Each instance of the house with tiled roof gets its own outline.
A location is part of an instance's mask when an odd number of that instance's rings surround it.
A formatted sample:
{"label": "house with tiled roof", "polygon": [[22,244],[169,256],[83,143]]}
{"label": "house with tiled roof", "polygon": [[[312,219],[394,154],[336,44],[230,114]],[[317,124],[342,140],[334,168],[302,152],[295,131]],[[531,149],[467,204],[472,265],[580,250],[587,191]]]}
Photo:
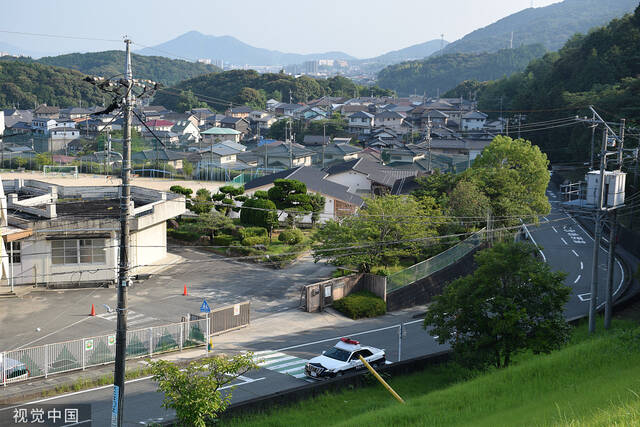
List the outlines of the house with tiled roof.
{"label": "house with tiled roof", "polygon": [[[321,194],[325,199],[325,207],[319,216],[319,222],[326,222],[327,220],[334,219],[354,214],[360,208],[364,205],[363,199],[359,196],[353,193],[349,192],[347,187],[326,179],[328,173],[315,167],[301,166],[295,168],[289,169],[273,174],[254,179],[245,185],[245,193],[251,195],[260,190],[265,191],[272,187],[275,179],[293,179],[304,183],[307,187],[307,192]],[[311,223],[311,214],[303,216],[300,223]],[[282,221],[287,217],[282,213],[280,216]]]}
{"label": "house with tiled roof", "polygon": [[223,140],[231,140],[237,143],[241,140],[242,133],[236,130],[230,128],[218,127],[212,127],[202,132],[201,133],[203,143],[208,144],[222,141]]}
{"label": "house with tiled roof", "polygon": [[353,193],[364,194],[385,194],[389,192],[397,179],[415,175],[418,171],[412,171],[400,170],[388,167],[374,161],[363,159],[355,159],[344,162],[338,163],[324,169],[328,175],[326,179],[348,187],[349,191]]}
{"label": "house with tiled roof", "polygon": [[228,116],[236,118],[247,118],[249,115],[253,110],[252,108],[245,106],[237,106],[239,107],[234,107],[230,108],[225,111],[225,115]]}
{"label": "house with tiled roof", "polygon": [[375,116],[368,112],[364,111],[360,111],[349,116],[348,120],[349,132],[354,134],[361,135],[366,135],[370,134],[375,124]]}
{"label": "house with tiled roof", "polygon": [[170,131],[171,129],[175,124],[175,123],[168,120],[160,119],[156,119],[152,120],[145,121],[145,125],[151,129],[153,131]]}
{"label": "house with tiled roof", "polygon": [[250,132],[250,124],[248,120],[240,117],[236,117],[226,116],[220,122],[220,127],[232,129],[240,132],[244,138]]}
{"label": "house with tiled roof", "polygon": [[57,107],[48,106],[45,104],[40,104],[33,112],[34,118],[43,119],[55,119],[59,118],[60,109]]}
{"label": "house with tiled roof", "polygon": [[317,153],[299,144],[295,143],[290,144],[282,141],[277,141],[272,143],[260,145],[251,150],[257,157],[257,164],[259,167],[278,168],[288,168],[298,166],[311,166],[313,162],[313,158]]}

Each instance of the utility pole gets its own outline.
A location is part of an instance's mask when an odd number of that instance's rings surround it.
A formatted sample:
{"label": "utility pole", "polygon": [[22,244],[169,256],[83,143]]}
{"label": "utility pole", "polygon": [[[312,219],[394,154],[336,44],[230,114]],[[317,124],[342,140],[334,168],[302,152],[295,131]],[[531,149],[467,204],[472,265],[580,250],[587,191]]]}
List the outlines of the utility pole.
{"label": "utility pole", "polygon": [[592,124],[591,129],[592,127],[591,144],[591,153],[590,166],[590,170],[594,170],[594,144],[596,124],[595,123],[595,112],[593,112],[592,119]]}
{"label": "utility pole", "polygon": [[426,137],[428,144],[428,172],[431,173],[432,169],[431,164],[432,166],[432,159],[431,142],[432,138],[431,137],[431,131],[432,123],[430,117],[430,115],[428,115],[427,130]]}
{"label": "utility pole", "polygon": [[326,123],[327,122],[323,123],[323,132],[322,151],[322,169],[324,169],[325,165],[325,151],[326,131]]}
{"label": "utility pole", "polygon": [[605,127],[603,137],[601,158],[600,165],[600,175],[599,188],[597,196],[595,219],[595,224],[592,273],[590,289],[589,312],[589,333],[595,333],[596,329],[597,289],[598,291],[598,261],[601,237],[601,230],[604,184],[606,165],[606,155],[608,135],[608,128]]}
{"label": "utility pole", "polygon": [[125,386],[125,370],[127,323],[127,292],[129,284],[129,263],[130,227],[129,220],[131,213],[130,173],[131,161],[131,142],[132,98],[133,83],[130,48],[131,40],[125,38],[126,50],[125,70],[126,94],[124,100],[124,132],[122,169],[121,173],[122,181],[120,193],[120,231],[118,289],[116,347],[114,378],[114,391],[112,425],[119,427],[123,426],[123,410]]}

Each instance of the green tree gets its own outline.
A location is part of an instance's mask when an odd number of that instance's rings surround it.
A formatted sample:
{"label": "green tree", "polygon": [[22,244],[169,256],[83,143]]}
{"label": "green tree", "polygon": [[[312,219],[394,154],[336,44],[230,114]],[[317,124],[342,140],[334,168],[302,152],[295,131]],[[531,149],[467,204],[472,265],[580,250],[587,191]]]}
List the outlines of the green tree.
{"label": "green tree", "polygon": [[164,394],[162,407],[175,410],[180,423],[185,426],[204,427],[214,421],[229,405],[232,395],[231,390],[226,391],[223,397],[220,389],[233,381],[238,377],[257,367],[254,361],[252,352],[232,357],[214,357],[192,361],[186,367],[182,367],[172,362],[163,360],[151,361],[153,380],[158,383],[158,390]]}
{"label": "green tree", "polygon": [[213,205],[211,201],[211,195],[210,191],[204,188],[196,190],[196,196],[191,200],[193,200],[192,204],[187,207],[195,213],[200,214],[210,212]]}
{"label": "green tree", "polygon": [[218,230],[225,229],[229,229],[234,227],[232,219],[225,216],[221,214],[214,210],[210,210],[210,211],[199,214],[199,224],[201,228],[201,232],[209,236],[212,242]]}
{"label": "green tree", "polygon": [[483,218],[485,217],[490,206],[490,200],[472,181],[463,179],[459,181],[451,192],[448,206],[451,215],[459,217],[462,224],[476,226],[484,222]]}
{"label": "green tree", "polygon": [[182,168],[185,179],[191,179],[193,175],[193,172],[194,168],[192,163],[185,159],[184,161],[183,159],[183,164]]}
{"label": "green tree", "polygon": [[312,227],[316,227],[315,226],[320,217],[320,213],[325,209],[326,200],[320,193],[316,193],[309,195],[309,199],[312,211],[311,219],[312,223]]}
{"label": "green tree", "polygon": [[265,228],[268,232],[270,240],[271,240],[273,230],[278,224],[278,215],[276,210],[276,206],[273,201],[262,198],[254,197],[245,201],[240,212],[240,219],[243,224],[251,225]]}
{"label": "green tree", "polygon": [[509,366],[514,355],[528,349],[536,353],[548,353],[565,343],[569,336],[569,327],[563,315],[564,306],[569,297],[570,289],[563,284],[565,273],[552,272],[547,264],[536,259],[533,255],[535,248],[528,243],[498,243],[492,248],[480,251],[474,256],[478,267],[474,273],[456,280],[447,286],[442,295],[435,298],[435,302],[430,306],[423,324],[440,344],[449,343],[460,362],[472,367],[494,366],[498,368]]}
{"label": "green tree", "polygon": [[550,205],[545,194],[549,182],[548,161],[546,156],[538,147],[523,139],[514,140],[504,136],[497,136],[474,161],[472,167],[468,172],[472,180],[490,200],[493,217],[518,216],[535,217],[549,213]]}
{"label": "green tree", "polygon": [[397,264],[401,258],[418,258],[422,250],[429,246],[430,238],[436,235],[439,222],[440,211],[433,202],[430,209],[425,208],[425,204],[418,202],[414,197],[385,196],[366,200],[366,206],[355,215],[347,217],[339,221],[330,220],[325,223],[323,227],[316,232],[315,238],[319,243],[314,249],[313,256],[316,261],[327,257],[334,265],[353,266],[364,272],[370,272],[374,266],[387,266]]}

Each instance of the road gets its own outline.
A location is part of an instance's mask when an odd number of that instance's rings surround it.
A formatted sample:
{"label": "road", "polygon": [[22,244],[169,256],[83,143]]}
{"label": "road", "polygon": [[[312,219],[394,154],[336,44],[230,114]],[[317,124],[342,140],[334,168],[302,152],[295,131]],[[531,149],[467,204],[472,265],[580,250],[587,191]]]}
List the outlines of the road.
{"label": "road", "polygon": [[[446,350],[447,346],[437,344],[434,338],[422,329],[422,317],[414,318],[417,313],[405,313],[400,316],[391,314],[375,319],[364,320],[357,325],[341,328],[326,328],[304,332],[293,336],[282,336],[248,345],[246,349],[255,352],[258,360],[264,360],[260,369],[250,372],[235,383],[236,387],[233,393],[232,402],[238,402],[303,385],[312,380],[303,378],[300,367],[310,358],[314,357],[335,344],[339,337],[348,336],[359,340],[364,344],[386,349],[388,362],[398,361],[398,326],[400,322],[406,322],[405,328],[406,334],[402,343],[402,359],[410,358],[425,354]],[[137,426],[173,418],[174,413],[161,408],[162,395],[156,391],[157,386],[149,377],[127,382],[124,413],[126,426]],[[99,388],[36,401],[31,403],[66,405],[91,404],[94,425],[103,425],[111,418],[112,385]],[[0,424],[12,415],[13,407],[0,408]]]}
{"label": "road", "polygon": [[[251,318],[255,319],[298,307],[301,286],[329,278],[335,267],[320,263],[315,264],[310,257],[304,257],[285,269],[275,269],[255,263],[244,263],[187,247],[172,247],[171,251],[182,256],[186,262],[178,264],[131,287],[128,294],[128,325],[131,330],[179,322],[187,313],[198,313],[202,301],[206,298],[212,309],[248,300],[251,300]],[[64,341],[73,339],[114,333],[116,326],[116,315],[108,313],[104,305],[115,308],[117,297],[115,288],[59,290],[35,290],[21,298],[0,299],[0,324],[6,325],[11,324],[11,333],[0,333],[0,351]],[[92,303],[96,307],[97,317],[88,317]],[[182,296],[185,284],[188,289],[188,296]]]}
{"label": "road", "polygon": [[[555,186],[550,185],[547,194],[550,200],[552,208],[550,214],[540,218],[540,225],[528,227],[535,243],[539,245],[546,261],[554,271],[563,271],[567,273],[565,284],[572,289],[570,299],[565,308],[565,317],[569,319],[587,315],[591,296],[590,291],[594,240],[573,217],[569,215],[561,208],[560,197]],[[598,308],[604,304],[606,288],[608,251],[601,246],[598,257],[598,279],[599,283],[597,298]],[[614,298],[619,294],[624,280],[624,271],[620,262],[616,258],[614,274]]]}

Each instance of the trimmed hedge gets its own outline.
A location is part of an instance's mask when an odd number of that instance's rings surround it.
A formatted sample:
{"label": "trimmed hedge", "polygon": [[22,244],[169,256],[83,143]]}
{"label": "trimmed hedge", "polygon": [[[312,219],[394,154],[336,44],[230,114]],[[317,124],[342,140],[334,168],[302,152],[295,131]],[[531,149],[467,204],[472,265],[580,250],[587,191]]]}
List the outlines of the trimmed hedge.
{"label": "trimmed hedge", "polygon": [[242,238],[253,237],[265,237],[268,235],[266,229],[262,227],[246,227],[241,229],[240,230],[240,234]]}
{"label": "trimmed hedge", "polygon": [[233,239],[233,236],[223,234],[214,237],[212,242],[214,246],[228,246],[232,243]]}
{"label": "trimmed hedge", "polygon": [[268,246],[269,244],[269,238],[266,236],[248,236],[243,239],[241,243],[244,246],[250,246],[261,245]]}
{"label": "trimmed hedge", "polygon": [[172,238],[185,241],[194,242],[198,240],[202,235],[198,232],[191,231],[176,229],[168,229],[168,235]]}
{"label": "trimmed hedge", "polygon": [[339,300],[333,302],[333,308],[339,311],[352,319],[356,319],[368,317],[374,317],[382,315],[386,313],[386,303],[383,299],[368,291],[358,291],[360,292],[355,292]]}
{"label": "trimmed hedge", "polygon": [[279,241],[289,245],[294,245],[298,244],[304,240],[304,235],[301,230],[297,229],[292,229],[288,230],[285,230],[280,233],[278,237]]}

